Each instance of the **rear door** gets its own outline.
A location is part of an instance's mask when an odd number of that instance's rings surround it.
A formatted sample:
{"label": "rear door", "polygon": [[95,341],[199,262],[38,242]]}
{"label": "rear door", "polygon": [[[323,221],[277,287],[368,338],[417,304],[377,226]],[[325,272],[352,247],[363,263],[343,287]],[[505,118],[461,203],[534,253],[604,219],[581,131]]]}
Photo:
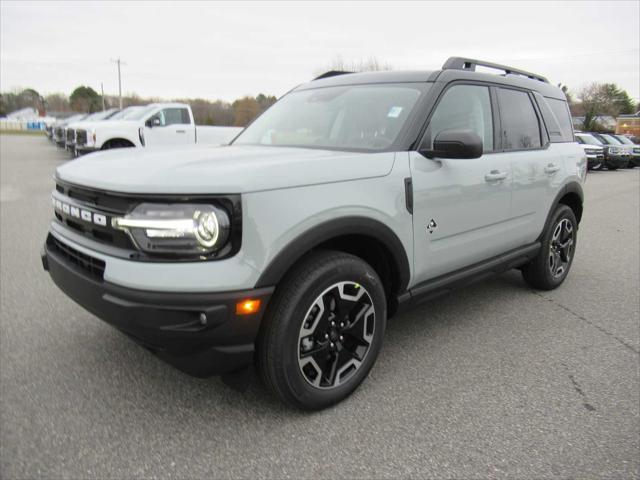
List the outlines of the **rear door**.
{"label": "rear door", "polygon": [[188,108],[182,107],[168,107],[157,112],[145,122],[145,146],[172,145],[183,145],[195,143],[195,126],[192,120]]}
{"label": "rear door", "polygon": [[502,253],[505,249],[511,203],[512,176],[510,158],[496,149],[499,129],[497,107],[489,86],[476,84],[456,84],[449,87],[441,96],[432,115],[422,145],[426,148],[432,148],[433,140],[440,131],[451,129],[472,129],[483,141],[483,154],[480,158],[467,160],[455,159],[427,158],[416,152],[409,152],[413,186],[414,204],[413,220],[414,226],[414,264],[416,284]]}
{"label": "rear door", "polygon": [[[515,247],[532,243],[540,234],[546,219],[551,204],[566,174],[564,158],[566,154],[560,143],[549,143],[549,133],[562,136],[561,127],[555,123],[551,132],[547,132],[533,94],[527,91],[501,87],[496,89],[502,128],[502,150],[511,157],[513,173],[512,224],[511,239]],[[573,141],[573,135],[571,131],[569,140]]]}

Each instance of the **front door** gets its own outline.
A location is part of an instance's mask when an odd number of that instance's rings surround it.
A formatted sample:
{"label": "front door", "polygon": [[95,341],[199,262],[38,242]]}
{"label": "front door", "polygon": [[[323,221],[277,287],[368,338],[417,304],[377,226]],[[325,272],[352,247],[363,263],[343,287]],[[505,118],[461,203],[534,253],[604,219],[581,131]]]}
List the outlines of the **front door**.
{"label": "front door", "polygon": [[429,159],[415,151],[409,153],[414,195],[414,258],[415,282],[418,283],[504,253],[507,243],[511,207],[512,185],[512,172],[509,154],[494,151],[494,121],[497,117],[493,112],[490,90],[487,86],[458,84],[449,88],[441,98],[431,119],[422,144],[427,148],[432,148],[433,140],[440,131],[451,129],[472,129],[483,141],[483,155],[476,159]]}
{"label": "front door", "polygon": [[188,108],[180,107],[165,108],[157,112],[145,122],[145,130],[144,134],[145,142],[145,146],[150,147],[161,145],[186,145],[195,143],[195,127],[191,119]]}

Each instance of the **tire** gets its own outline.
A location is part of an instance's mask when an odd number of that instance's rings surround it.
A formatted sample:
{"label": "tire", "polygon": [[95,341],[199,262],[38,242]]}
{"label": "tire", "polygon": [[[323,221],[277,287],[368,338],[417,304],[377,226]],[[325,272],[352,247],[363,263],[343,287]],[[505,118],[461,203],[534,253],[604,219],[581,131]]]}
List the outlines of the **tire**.
{"label": "tire", "polygon": [[543,236],[542,244],[539,254],[521,269],[523,277],[528,284],[534,288],[542,290],[552,290],[562,284],[569,272],[575,253],[578,225],[575,215],[571,208],[561,204],[556,209]]}
{"label": "tire", "polygon": [[387,310],[385,293],[380,279],[374,269],[358,257],[346,253],[330,251],[318,251],[309,255],[293,268],[278,286],[263,320],[257,344],[257,366],[265,385],[284,401],[297,408],[308,410],[319,410],[339,402],[351,394],[367,376],[379,353],[385,331]]}

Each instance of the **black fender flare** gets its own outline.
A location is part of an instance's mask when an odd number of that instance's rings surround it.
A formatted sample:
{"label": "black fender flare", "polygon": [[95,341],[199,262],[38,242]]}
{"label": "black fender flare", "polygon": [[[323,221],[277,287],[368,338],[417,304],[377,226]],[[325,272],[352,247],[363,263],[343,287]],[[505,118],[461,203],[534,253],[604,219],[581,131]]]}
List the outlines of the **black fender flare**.
{"label": "black fender flare", "polygon": [[[576,181],[572,181],[564,185],[560,190],[554,199],[548,212],[546,220],[542,231],[539,236],[537,241],[541,241],[541,240],[549,225],[551,221],[551,218],[558,205],[560,204],[560,200],[568,194],[572,193],[576,194],[579,198],[582,205],[584,202],[584,192],[581,184]],[[578,218],[578,223],[580,220]]]}
{"label": "black fender flare", "polygon": [[378,241],[389,251],[399,276],[399,291],[404,291],[407,287],[410,276],[410,265],[404,246],[393,230],[382,222],[367,217],[355,216],[347,216],[321,223],[304,232],[289,243],[277,254],[263,271],[254,288],[277,285],[289,269],[307,253],[319,245],[334,238],[346,235],[362,235],[370,237]]}

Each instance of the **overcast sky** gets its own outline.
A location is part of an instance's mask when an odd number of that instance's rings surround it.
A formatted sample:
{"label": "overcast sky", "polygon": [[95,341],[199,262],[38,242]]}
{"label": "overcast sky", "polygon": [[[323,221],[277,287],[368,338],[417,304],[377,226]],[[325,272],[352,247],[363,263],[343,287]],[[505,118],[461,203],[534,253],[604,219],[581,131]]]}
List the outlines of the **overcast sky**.
{"label": "overcast sky", "polygon": [[449,56],[466,56],[512,65],[547,76],[552,83],[564,82],[575,92],[592,81],[616,82],[638,101],[640,95],[639,2],[489,2],[439,3],[435,2],[279,3],[168,3],[14,2],[2,0],[0,8],[0,88],[4,91],[29,86],[43,93],[69,92],[82,83],[99,91],[102,81],[106,94],[118,94],[116,66],[109,61],[119,56],[126,62],[122,69],[123,92],[164,98],[197,97],[229,100],[261,92],[278,96],[312,77],[339,56],[348,62],[374,57],[396,69],[438,69]]}

